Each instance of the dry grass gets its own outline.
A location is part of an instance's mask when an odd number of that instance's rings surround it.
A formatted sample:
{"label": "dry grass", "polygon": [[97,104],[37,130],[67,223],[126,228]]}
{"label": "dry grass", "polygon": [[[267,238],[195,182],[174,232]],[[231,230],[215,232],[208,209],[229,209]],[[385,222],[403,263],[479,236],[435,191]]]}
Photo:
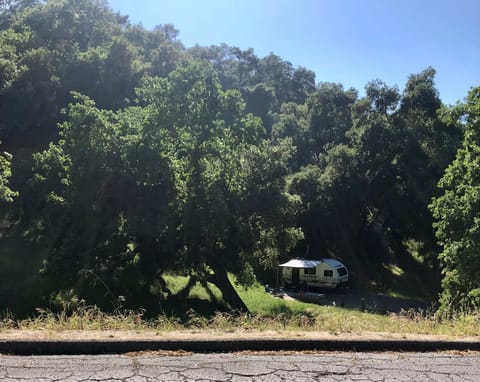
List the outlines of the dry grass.
{"label": "dry grass", "polygon": [[[197,314],[193,311],[188,311],[188,318],[184,323],[174,317],[160,316],[152,320],[143,320],[143,312],[126,311],[122,313],[108,314],[100,311],[95,307],[86,306],[77,309],[70,314],[56,313],[49,311],[42,311],[34,318],[17,321],[11,318],[4,317],[0,322],[0,330],[14,329],[59,331],[74,330],[128,330],[132,331],[153,330],[157,331],[192,330],[201,330],[242,331],[246,332],[253,331],[318,331],[327,332],[335,335],[348,334],[360,334],[366,332],[378,332],[404,334],[415,334],[457,336],[478,336],[480,332],[480,315],[465,315],[449,320],[440,320],[435,315],[425,316],[420,313],[406,312],[400,315],[390,315],[386,316],[377,314],[346,310],[341,308],[331,307],[310,306],[308,305],[303,312],[292,312],[267,315],[252,313],[217,313],[211,317],[204,317]],[[292,305],[295,310],[299,308],[297,303],[285,302],[287,307]]]}

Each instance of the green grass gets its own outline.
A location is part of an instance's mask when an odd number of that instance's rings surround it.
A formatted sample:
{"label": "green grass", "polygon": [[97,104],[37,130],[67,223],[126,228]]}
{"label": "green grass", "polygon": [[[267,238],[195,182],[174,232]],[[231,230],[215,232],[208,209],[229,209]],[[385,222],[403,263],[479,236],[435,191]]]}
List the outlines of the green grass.
{"label": "green grass", "polygon": [[[265,292],[263,286],[257,283],[247,289],[234,283],[237,292],[248,308],[250,312],[257,314],[272,316],[283,313],[291,313],[289,314],[301,313],[311,308],[310,304],[292,301],[287,301],[273,296]],[[231,275],[231,279],[234,280],[234,279]]]}
{"label": "green grass", "polygon": [[[201,284],[197,282],[190,290],[187,299],[197,299],[212,302],[212,295],[218,301],[222,301],[222,294],[220,290],[215,285],[211,283],[207,283],[209,289],[211,293],[208,292]],[[174,294],[178,293],[188,284],[189,278],[188,276],[183,276],[171,274],[165,274],[161,276],[164,280],[168,289]]]}

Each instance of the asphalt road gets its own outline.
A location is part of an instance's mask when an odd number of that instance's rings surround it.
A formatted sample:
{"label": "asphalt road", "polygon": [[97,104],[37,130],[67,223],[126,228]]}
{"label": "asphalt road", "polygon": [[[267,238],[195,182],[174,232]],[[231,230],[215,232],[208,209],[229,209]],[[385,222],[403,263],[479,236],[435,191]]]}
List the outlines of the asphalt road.
{"label": "asphalt road", "polygon": [[196,354],[177,354],[169,355],[154,353],[126,355],[96,356],[0,356],[0,381],[7,381],[133,381],[137,382],[158,381],[220,381],[237,382],[266,381],[270,382],[281,381],[480,381],[480,353],[461,353],[457,352],[439,353],[294,353],[280,355],[271,353]]}

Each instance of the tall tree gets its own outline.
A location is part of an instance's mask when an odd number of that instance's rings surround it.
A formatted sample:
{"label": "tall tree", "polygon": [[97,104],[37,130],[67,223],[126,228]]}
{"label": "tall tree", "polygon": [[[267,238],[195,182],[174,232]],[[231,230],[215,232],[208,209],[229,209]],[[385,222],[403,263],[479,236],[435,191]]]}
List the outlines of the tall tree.
{"label": "tall tree", "polygon": [[[266,144],[261,145],[264,160],[259,162],[257,157],[260,153],[257,147],[264,131],[260,119],[244,112],[245,106],[238,91],[223,91],[215,74],[209,67],[198,63],[173,72],[168,78],[169,86],[162,86],[155,80],[156,85],[147,89],[145,96],[151,103],[157,126],[165,126],[172,135],[172,141],[177,142],[176,161],[182,164],[182,171],[177,177],[184,180],[184,189],[178,198],[183,240],[182,246],[186,259],[184,267],[211,280],[222,290],[225,299],[231,307],[246,309],[227,278],[227,271],[237,273],[252,263],[252,253],[261,254],[267,247],[275,248],[283,244],[275,238],[289,232],[288,208],[279,209],[281,205],[288,205],[282,175],[286,174],[284,159],[289,151],[273,148]],[[271,245],[259,249],[257,245],[261,237],[270,237]],[[214,271],[210,274],[204,270],[209,269]],[[275,200],[275,204],[265,202]],[[252,209],[253,204],[260,208]]]}
{"label": "tall tree", "polygon": [[442,195],[434,199],[430,207],[436,221],[434,225],[437,238],[443,249],[439,256],[442,266],[442,286],[443,290],[440,298],[441,308],[450,313],[457,311],[466,311],[480,308],[480,175],[480,87],[476,87],[470,91],[464,104],[462,120],[465,125],[465,132],[463,142],[454,160],[448,167],[439,183]]}

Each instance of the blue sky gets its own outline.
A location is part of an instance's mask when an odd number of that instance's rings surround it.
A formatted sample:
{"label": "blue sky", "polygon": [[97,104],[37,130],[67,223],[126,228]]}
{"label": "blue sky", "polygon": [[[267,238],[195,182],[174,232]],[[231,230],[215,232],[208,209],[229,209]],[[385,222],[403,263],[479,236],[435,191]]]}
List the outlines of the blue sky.
{"label": "blue sky", "polygon": [[316,72],[316,81],[341,82],[346,88],[353,87],[361,91],[368,81],[379,78],[389,85],[398,85],[402,90],[409,75],[431,66],[437,70],[436,84],[443,102],[451,104],[465,97],[470,87],[480,85],[480,0],[134,0],[108,0],[112,9],[128,16],[133,23],[140,23],[148,29],[160,24],[174,24],[180,31],[179,38],[187,48],[197,43],[205,46],[223,43],[244,49],[253,48],[256,54],[262,57],[272,52],[296,66],[303,66]]}

